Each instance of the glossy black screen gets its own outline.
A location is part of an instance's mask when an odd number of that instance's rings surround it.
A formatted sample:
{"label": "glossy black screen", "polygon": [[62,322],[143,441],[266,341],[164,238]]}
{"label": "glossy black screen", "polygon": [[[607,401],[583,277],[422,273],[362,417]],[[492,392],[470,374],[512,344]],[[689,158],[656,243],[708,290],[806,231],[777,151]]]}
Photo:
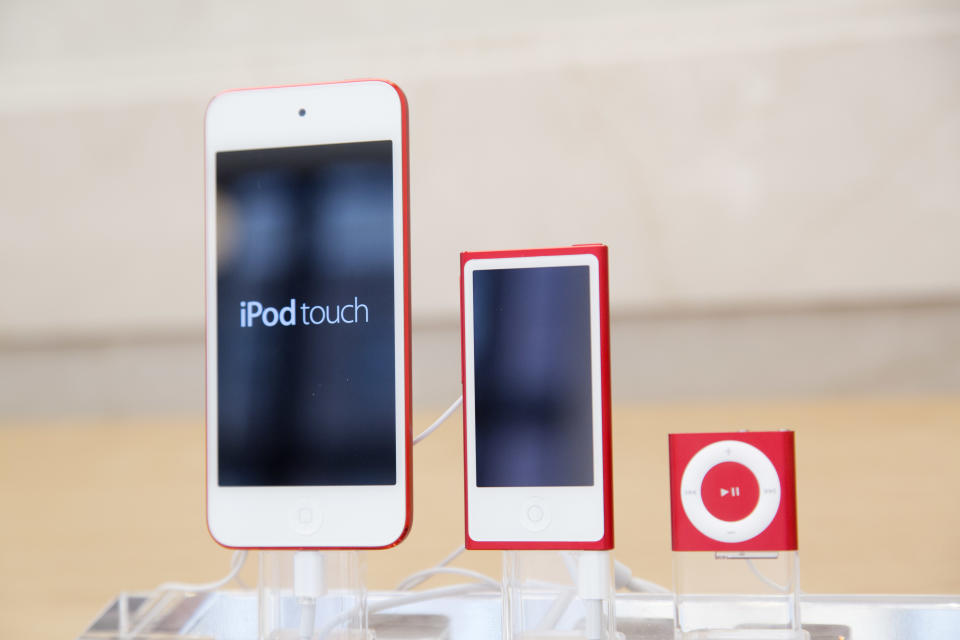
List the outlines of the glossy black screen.
{"label": "glossy black screen", "polygon": [[223,486],[304,485],[387,485],[396,483],[394,239],[392,142],[374,142],[219,152],[216,161],[217,205],[217,375],[219,484]]}
{"label": "glossy black screen", "polygon": [[588,486],[593,484],[593,459],[589,268],[585,266],[546,267],[480,270],[473,271],[473,300],[476,472],[476,483],[480,487]]}

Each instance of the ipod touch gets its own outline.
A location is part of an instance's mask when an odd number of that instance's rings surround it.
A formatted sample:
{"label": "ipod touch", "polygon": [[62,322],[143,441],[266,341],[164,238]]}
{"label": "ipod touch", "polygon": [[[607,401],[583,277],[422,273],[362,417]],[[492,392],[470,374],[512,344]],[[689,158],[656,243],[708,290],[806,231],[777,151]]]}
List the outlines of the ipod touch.
{"label": "ipod touch", "polygon": [[349,82],[227,91],[210,101],[206,116],[205,140],[206,198],[206,324],[207,524],[212,537],[224,546],[243,548],[374,548],[394,545],[406,535],[411,519],[410,434],[410,384],[407,107],[402,91],[385,81]]}

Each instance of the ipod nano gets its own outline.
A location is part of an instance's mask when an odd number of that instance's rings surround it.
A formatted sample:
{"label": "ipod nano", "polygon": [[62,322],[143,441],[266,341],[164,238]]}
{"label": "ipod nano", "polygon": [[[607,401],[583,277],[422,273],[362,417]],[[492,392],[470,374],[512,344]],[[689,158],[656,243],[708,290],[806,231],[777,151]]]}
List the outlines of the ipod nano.
{"label": "ipod nano", "polygon": [[466,520],[466,546],[470,549],[608,549],[613,547],[609,382],[609,336],[606,245],[582,245],[573,247],[461,254],[462,353],[463,357]]}

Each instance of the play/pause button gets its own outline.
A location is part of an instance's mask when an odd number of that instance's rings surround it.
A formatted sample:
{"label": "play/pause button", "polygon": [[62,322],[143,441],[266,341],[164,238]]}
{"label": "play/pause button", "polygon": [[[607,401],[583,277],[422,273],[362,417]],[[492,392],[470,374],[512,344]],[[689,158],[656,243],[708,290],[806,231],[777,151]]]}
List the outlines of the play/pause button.
{"label": "play/pause button", "polygon": [[705,506],[710,513],[721,520],[729,522],[741,520],[749,515],[756,506],[759,499],[759,486],[753,473],[745,466],[736,462],[722,462],[711,468],[704,477],[701,489],[701,495]]}

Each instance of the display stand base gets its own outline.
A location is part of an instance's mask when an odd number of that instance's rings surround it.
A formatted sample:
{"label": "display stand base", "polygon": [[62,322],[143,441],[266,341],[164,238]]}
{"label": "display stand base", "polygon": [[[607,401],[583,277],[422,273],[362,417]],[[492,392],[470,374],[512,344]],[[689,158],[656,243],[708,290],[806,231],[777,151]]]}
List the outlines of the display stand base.
{"label": "display stand base", "polygon": [[678,640],[805,640],[810,637],[801,627],[799,603],[798,554],[794,551],[775,552],[674,552],[675,616],[675,635]]}
{"label": "display stand base", "polygon": [[365,554],[359,551],[262,551],[259,560],[258,603],[258,639],[263,640],[374,640],[368,625],[365,575]]}
{"label": "display stand base", "polygon": [[504,640],[617,640],[611,556],[607,551],[504,551],[503,555],[502,596],[502,636]]}
{"label": "display stand base", "polygon": [[[811,640],[838,640],[842,638],[869,638],[873,640],[899,640],[907,629],[912,637],[928,640],[956,640],[960,622],[960,595],[824,595],[804,594],[800,596],[805,631],[810,633]],[[129,623],[141,617],[144,606],[154,593],[123,593],[112,599],[79,635],[78,640],[199,640],[256,640],[258,609],[257,590],[222,590],[209,593],[189,594],[163,615],[155,617],[149,627],[134,633]],[[371,613],[369,625],[378,640],[495,640],[500,637],[502,601],[499,594],[472,594],[424,601],[380,614]],[[617,598],[618,630],[626,634],[627,640],[674,640],[673,610],[674,595],[643,593],[620,593]],[[396,592],[368,592],[368,603],[371,608],[402,595]],[[750,608],[763,604],[747,600],[741,603]]]}

